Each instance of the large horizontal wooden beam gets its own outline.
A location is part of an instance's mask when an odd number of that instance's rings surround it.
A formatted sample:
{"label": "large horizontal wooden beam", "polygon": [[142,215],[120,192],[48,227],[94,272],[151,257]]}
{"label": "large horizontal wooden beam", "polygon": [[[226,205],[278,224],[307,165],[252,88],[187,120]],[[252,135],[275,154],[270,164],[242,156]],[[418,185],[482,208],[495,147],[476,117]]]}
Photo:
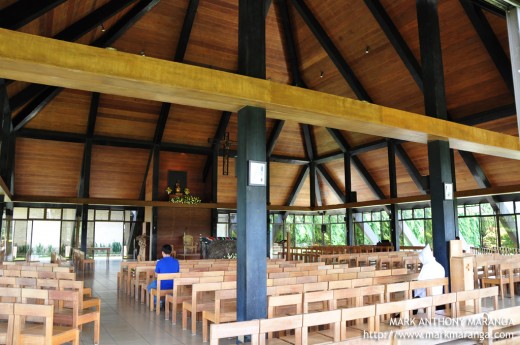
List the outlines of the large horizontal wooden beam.
{"label": "large horizontal wooden beam", "polygon": [[247,105],[267,108],[268,117],[318,126],[334,128],[421,143],[431,140],[449,140],[450,148],[520,160],[520,142],[516,137],[355,100],[264,80],[162,60],[72,43],[1,29],[0,34],[0,78],[4,78],[90,91],[235,112]]}

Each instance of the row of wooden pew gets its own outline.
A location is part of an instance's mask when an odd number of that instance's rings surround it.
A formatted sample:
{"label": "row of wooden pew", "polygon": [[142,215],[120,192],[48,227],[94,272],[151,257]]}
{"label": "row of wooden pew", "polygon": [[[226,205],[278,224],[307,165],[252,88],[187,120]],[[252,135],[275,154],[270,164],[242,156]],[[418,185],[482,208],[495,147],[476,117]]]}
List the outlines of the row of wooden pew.
{"label": "row of wooden pew", "polygon": [[[265,344],[266,340],[277,336],[283,341],[297,345],[304,345],[314,343],[351,344],[367,344],[372,343],[371,338],[380,338],[377,344],[387,344],[400,343],[398,339],[405,338],[393,336],[392,332],[404,332],[403,328],[411,326],[413,330],[418,323],[433,324],[435,320],[451,317],[482,318],[481,300],[488,297],[495,298],[498,292],[496,288],[476,290],[473,294],[455,293],[391,302],[322,311],[248,321],[212,324],[209,337],[210,345],[218,345],[220,339],[249,335],[253,344]],[[470,315],[464,307],[464,314],[460,311],[452,314],[456,309],[463,310],[461,306],[464,301],[468,305],[471,300],[475,304]],[[455,309],[450,309],[435,312],[435,307],[445,304],[456,305]],[[412,315],[414,310],[425,309],[421,314]],[[508,311],[500,311],[499,315],[509,316]],[[520,318],[515,316],[516,325],[520,323]],[[496,312],[486,311],[491,315]],[[518,307],[514,311],[520,311]]]}

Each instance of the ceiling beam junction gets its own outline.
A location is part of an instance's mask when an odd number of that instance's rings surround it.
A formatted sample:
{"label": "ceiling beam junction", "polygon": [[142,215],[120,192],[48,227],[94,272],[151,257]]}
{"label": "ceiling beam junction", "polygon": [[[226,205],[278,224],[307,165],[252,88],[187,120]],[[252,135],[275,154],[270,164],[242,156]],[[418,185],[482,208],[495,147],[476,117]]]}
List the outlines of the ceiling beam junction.
{"label": "ceiling beam junction", "polygon": [[311,11],[304,2],[303,0],[290,0],[296,9],[309,28],[311,30],[341,74],[358,98],[359,99],[372,103],[374,103],[354,73],[328,35]]}
{"label": "ceiling beam junction", "polygon": [[366,5],[379,24],[381,28],[407,68],[421,91],[422,92],[424,88],[422,77],[422,72],[421,67],[410,48],[408,46],[390,17],[379,0],[364,0]]}
{"label": "ceiling beam junction", "polygon": [[476,7],[471,0],[459,0],[467,16],[475,29],[487,51],[511,94],[514,95],[513,77],[512,76],[511,62],[506,54],[492,28],[481,9]]}
{"label": "ceiling beam junction", "polygon": [[345,195],[341,189],[334,180],[332,176],[331,176],[323,165],[317,165],[317,171],[321,177],[322,177],[325,182],[333,191],[336,196],[340,202],[340,203],[344,202],[345,198]]}
{"label": "ceiling beam junction", "polygon": [[[21,110],[13,120],[13,127],[16,132],[40,113],[43,108],[62,91],[62,88],[37,84],[31,84],[23,90],[10,101],[15,110],[31,99],[37,97]],[[122,1],[118,1],[110,2],[102,6],[68,27],[53,37],[53,38],[71,42],[76,40],[100,25],[106,20],[120,12],[136,0],[128,0]],[[90,45],[97,47],[106,47],[118,38],[138,19],[153,7],[160,0],[149,0],[147,1],[142,1],[131,9],[126,15],[115,24],[102,36]],[[144,12],[143,7],[148,10]]]}

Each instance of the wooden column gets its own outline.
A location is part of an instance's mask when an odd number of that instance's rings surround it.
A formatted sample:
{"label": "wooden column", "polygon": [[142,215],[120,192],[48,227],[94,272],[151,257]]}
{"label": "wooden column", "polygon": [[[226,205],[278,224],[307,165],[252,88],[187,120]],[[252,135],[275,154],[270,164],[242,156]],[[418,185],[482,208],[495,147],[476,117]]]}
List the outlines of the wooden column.
{"label": "wooden column", "polygon": [[[345,198],[344,202],[355,202],[357,198],[356,197],[356,193],[352,192],[351,169],[351,157],[349,153],[345,151],[344,156],[344,165],[345,187]],[[355,245],[355,230],[353,220],[353,213],[351,208],[347,208],[345,216],[346,230],[346,244],[350,246]]]}
{"label": "wooden column", "polygon": [[[449,275],[449,241],[454,239],[457,220],[455,210],[456,201],[445,197],[445,186],[453,186],[452,164],[450,148],[448,141],[429,141],[428,149],[432,219],[433,252],[437,260],[445,269],[447,278]],[[425,110],[427,115],[440,119],[447,120],[447,114],[444,83],[444,78],[438,12],[438,0],[417,0],[417,11],[422,69],[423,73]]]}
{"label": "wooden column", "polygon": [[[247,106],[238,111],[238,146],[237,169],[237,207],[238,229],[237,250],[238,254],[237,277],[237,321],[248,320],[263,318],[267,317],[266,280],[266,238],[267,234],[266,213],[266,186],[252,186],[248,184],[248,165],[250,160],[266,162],[266,111],[262,108]],[[265,33],[264,2],[256,0],[239,0],[239,72],[244,75],[265,79]]]}
{"label": "wooden column", "polygon": [[[390,191],[390,198],[398,198],[397,185],[396,169],[395,150],[395,144],[393,140],[389,140],[387,144],[388,156],[389,173]],[[389,206],[391,213],[390,225],[391,235],[391,241],[396,251],[400,250],[399,233],[398,206],[395,202]]]}

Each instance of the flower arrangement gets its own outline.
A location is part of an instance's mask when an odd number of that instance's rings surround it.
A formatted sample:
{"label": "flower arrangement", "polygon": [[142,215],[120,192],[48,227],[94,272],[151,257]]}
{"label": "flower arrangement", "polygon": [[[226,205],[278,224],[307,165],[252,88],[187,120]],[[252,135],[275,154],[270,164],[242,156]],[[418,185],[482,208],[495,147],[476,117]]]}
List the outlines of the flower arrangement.
{"label": "flower arrangement", "polygon": [[[169,200],[173,203],[194,204],[196,204],[201,203],[201,199],[198,197],[194,196],[190,194],[190,190],[186,187],[183,194],[181,195],[176,194]],[[165,191],[169,196],[173,192],[172,188],[168,186]]]}

